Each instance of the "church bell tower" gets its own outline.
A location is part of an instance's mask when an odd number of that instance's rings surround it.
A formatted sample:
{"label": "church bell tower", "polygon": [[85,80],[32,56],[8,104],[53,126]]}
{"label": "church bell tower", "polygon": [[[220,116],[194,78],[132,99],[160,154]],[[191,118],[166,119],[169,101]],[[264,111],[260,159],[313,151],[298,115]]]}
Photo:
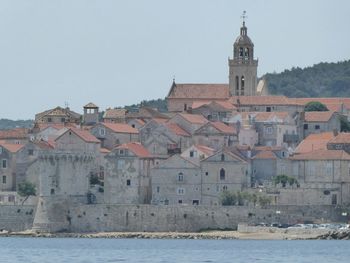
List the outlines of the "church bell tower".
{"label": "church bell tower", "polygon": [[228,63],[229,65],[229,88],[231,96],[252,96],[256,95],[257,81],[257,72],[258,60],[254,59],[254,45],[250,38],[248,37],[247,32],[247,28],[245,24],[246,12],[244,11],[242,16],[243,20],[242,26],[240,30],[240,34],[234,43],[233,48],[233,59],[229,59]]}

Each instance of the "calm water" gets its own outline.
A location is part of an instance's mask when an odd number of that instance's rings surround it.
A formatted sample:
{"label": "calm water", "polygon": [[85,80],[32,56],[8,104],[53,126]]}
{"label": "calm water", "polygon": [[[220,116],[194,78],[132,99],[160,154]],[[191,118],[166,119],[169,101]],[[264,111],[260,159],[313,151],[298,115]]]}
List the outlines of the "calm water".
{"label": "calm water", "polygon": [[0,262],[98,262],[260,262],[310,262],[314,263],[333,262],[350,262],[350,241],[263,241],[241,240],[163,240],[129,239],[83,239],[61,238],[50,239],[44,238],[0,238]]}

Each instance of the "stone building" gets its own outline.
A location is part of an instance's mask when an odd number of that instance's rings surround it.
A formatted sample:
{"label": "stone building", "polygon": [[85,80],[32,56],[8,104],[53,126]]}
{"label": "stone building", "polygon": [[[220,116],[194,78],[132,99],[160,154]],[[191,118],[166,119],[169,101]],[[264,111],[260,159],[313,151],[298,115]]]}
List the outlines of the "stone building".
{"label": "stone building", "polygon": [[181,153],[181,157],[191,160],[191,159],[195,160],[200,161],[207,158],[215,153],[215,149],[208,147],[204,145],[195,144],[185,150]]}
{"label": "stone building", "polygon": [[83,107],[84,111],[83,120],[84,125],[93,125],[99,122],[99,110],[98,106],[91,102],[89,103]]}
{"label": "stone building", "polygon": [[194,101],[188,111],[189,112],[193,114],[197,114],[202,115],[206,118],[211,121],[224,121],[231,117],[233,111],[237,110],[236,109],[230,102],[226,101]]}
{"label": "stone building", "polygon": [[217,149],[238,144],[238,135],[236,130],[233,126],[229,126],[221,122],[208,122],[194,132],[193,137],[194,143],[197,144],[205,145],[212,148]]}
{"label": "stone building", "polygon": [[224,149],[205,159],[200,162],[202,178],[202,200],[201,204],[206,205],[220,205],[220,198],[223,191],[231,191],[236,192],[244,190],[250,186],[250,177],[251,169],[249,161],[241,155],[233,148],[231,149]]}
{"label": "stone building", "polygon": [[153,165],[154,160],[151,154],[147,150],[147,149],[137,142],[128,142],[130,143],[123,144],[113,149],[110,153],[106,155],[105,176],[105,202],[112,204],[149,204],[151,199],[151,189],[150,170]]}
{"label": "stone building", "polygon": [[340,122],[339,115],[336,113],[330,111],[326,111],[322,112],[316,111],[318,112],[305,112],[305,117],[303,123],[303,134],[304,138],[310,134],[313,133],[318,133],[330,131],[340,131]]}
{"label": "stone building", "polygon": [[178,113],[169,120],[168,123],[175,123],[188,133],[192,135],[195,134],[193,133],[209,121],[206,118],[201,115],[182,113]]}
{"label": "stone building", "polygon": [[138,130],[124,123],[98,123],[90,130],[91,134],[92,134],[101,141],[101,146],[110,150],[119,145],[129,142],[135,141],[139,141],[139,134]]}
{"label": "stone building", "polygon": [[106,123],[124,123],[126,122],[126,118],[127,110],[118,108],[113,109],[107,108],[103,116],[103,122]]}
{"label": "stone building", "polygon": [[38,123],[73,123],[80,124],[82,120],[82,116],[79,114],[69,109],[68,107],[64,108],[58,106],[58,107],[39,113],[35,115],[35,122]]}
{"label": "stone building", "polygon": [[10,144],[23,144],[29,141],[30,137],[28,133],[29,133],[29,129],[23,128],[17,128],[13,129],[5,130],[0,130],[0,140]]}
{"label": "stone building", "polygon": [[334,134],[334,137],[330,139],[327,143],[327,149],[334,150],[343,150],[350,154],[350,133],[345,133],[344,132],[337,134],[339,133]]}
{"label": "stone building", "polygon": [[201,197],[201,171],[200,169],[199,160],[190,159],[179,156],[181,155],[176,154],[156,166],[151,170],[152,186],[152,204],[173,205],[181,204],[194,205],[202,204]]}

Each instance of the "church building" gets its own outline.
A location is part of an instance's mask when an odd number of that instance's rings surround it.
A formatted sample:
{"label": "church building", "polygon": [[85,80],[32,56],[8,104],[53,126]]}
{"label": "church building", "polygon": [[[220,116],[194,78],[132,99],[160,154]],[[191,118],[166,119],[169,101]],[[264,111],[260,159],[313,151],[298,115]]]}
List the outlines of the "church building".
{"label": "church building", "polygon": [[233,45],[233,58],[228,60],[229,70],[229,84],[209,84],[187,83],[175,83],[175,79],[173,82],[167,97],[168,111],[173,112],[179,112],[190,111],[194,102],[209,103],[213,101],[219,102],[226,101],[235,96],[254,96],[267,95],[267,88],[264,80],[259,81],[259,85],[257,82],[257,74],[258,60],[254,58],[254,45],[247,33],[247,28],[245,24],[245,12],[243,18],[243,23],[240,29],[240,33]]}

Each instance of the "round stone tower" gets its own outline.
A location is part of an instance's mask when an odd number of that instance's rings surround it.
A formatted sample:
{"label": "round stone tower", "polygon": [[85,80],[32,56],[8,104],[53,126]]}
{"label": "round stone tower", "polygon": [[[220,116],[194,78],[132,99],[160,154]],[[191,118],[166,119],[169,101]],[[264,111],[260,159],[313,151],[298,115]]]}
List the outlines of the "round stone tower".
{"label": "round stone tower", "polygon": [[242,26],[240,30],[240,34],[234,43],[233,48],[233,59],[229,59],[228,63],[229,65],[229,87],[231,96],[252,96],[256,95],[257,81],[257,72],[258,60],[254,59],[254,45],[250,38],[248,37],[247,32],[247,28],[244,20],[245,14],[244,12],[243,18],[243,22]]}

